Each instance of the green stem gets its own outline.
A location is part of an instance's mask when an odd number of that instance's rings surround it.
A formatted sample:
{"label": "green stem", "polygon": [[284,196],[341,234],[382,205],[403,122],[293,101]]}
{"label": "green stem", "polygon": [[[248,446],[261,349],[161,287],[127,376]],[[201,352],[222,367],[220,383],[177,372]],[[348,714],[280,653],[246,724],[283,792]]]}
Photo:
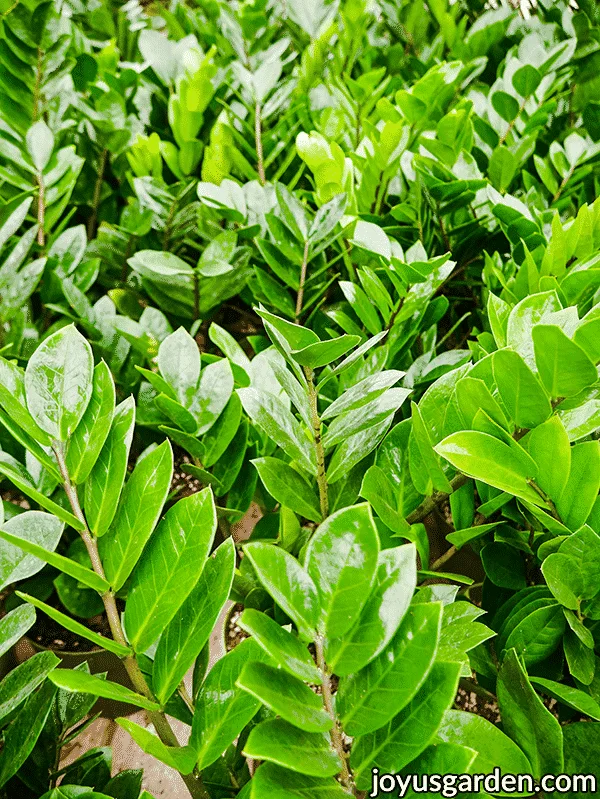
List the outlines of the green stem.
{"label": "green stem", "polygon": [[309,394],[309,401],[311,412],[315,448],[317,463],[317,480],[319,492],[320,506],[322,519],[325,520],[329,514],[328,488],[325,464],[325,457],[322,439],[321,429],[322,425],[318,411],[317,393],[314,382],[314,374],[312,369],[308,367],[304,367],[304,373],[307,381]]}
{"label": "green stem", "polygon": [[257,101],[255,105],[255,144],[257,155],[257,169],[261,185],[265,186],[266,178],[264,164],[264,160],[262,138],[262,130],[261,107],[259,102]]}
{"label": "green stem", "polygon": [[342,764],[342,768],[340,774],[340,782],[345,788],[356,796],[356,792],[348,762],[348,757],[344,747],[341,728],[334,712],[332,690],[330,675],[324,656],[323,645],[323,639],[318,635],[315,644],[317,665],[321,674],[322,684],[322,695],[324,708],[333,721],[334,725],[330,732],[331,746],[338,755]]}
{"label": "green stem", "polygon": [[[57,444],[53,448],[64,485],[64,489],[74,514],[85,526],[80,534],[88,552],[93,569],[101,578],[106,579],[96,539],[89,528],[79,501],[76,487],[71,482],[66,463],[62,446]],[[124,646],[128,645],[121,623],[114,593],[110,589],[102,597],[113,639]],[[124,658],[123,662],[135,691],[152,701],[156,701],[148,685],[134,654]],[[154,727],[160,739],[166,746],[179,747],[180,745],[165,714],[160,711],[148,711],[147,716]],[[187,775],[180,774],[193,799],[210,799],[210,795],[203,784],[201,776],[193,774]]]}
{"label": "green stem", "polygon": [[89,218],[87,228],[87,234],[88,240],[95,236],[97,225],[98,212],[101,199],[101,193],[108,152],[106,149],[103,149],[101,154],[97,177],[94,188],[92,207],[92,212]]}
{"label": "green stem", "polygon": [[307,272],[309,249],[309,243],[307,239],[304,245],[303,258],[301,268],[299,287],[297,295],[295,314],[295,320],[298,324],[302,311],[304,294],[304,288],[306,280]]}

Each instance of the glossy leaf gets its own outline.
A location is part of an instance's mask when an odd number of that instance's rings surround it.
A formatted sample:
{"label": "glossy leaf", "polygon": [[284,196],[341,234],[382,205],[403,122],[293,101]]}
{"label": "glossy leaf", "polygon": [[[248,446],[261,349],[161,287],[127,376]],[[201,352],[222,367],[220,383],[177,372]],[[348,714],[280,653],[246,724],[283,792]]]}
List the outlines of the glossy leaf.
{"label": "glossy leaf", "polygon": [[125,624],[129,639],[135,651],[143,653],[153,644],[195,586],[202,572],[212,544],[217,524],[214,501],[209,488],[178,501],[167,513],[155,532],[134,573],[126,605]]}

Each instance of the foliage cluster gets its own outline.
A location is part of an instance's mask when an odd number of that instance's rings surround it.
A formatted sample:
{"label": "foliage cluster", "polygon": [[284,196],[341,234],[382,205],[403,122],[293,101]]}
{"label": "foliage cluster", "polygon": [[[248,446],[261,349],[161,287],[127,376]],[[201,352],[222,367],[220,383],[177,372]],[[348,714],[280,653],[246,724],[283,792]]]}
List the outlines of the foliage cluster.
{"label": "foliage cluster", "polygon": [[[36,626],[51,623],[124,662],[127,687],[83,665],[66,670],[53,650],[44,648],[0,680],[0,795],[25,799],[149,799],[139,768],[111,776],[111,749],[97,746],[64,767],[64,749],[93,722],[98,697],[146,710],[152,727],[117,719],[141,749],[179,773],[190,796],[205,799],[314,797],[340,799],[370,790],[371,772],[414,773],[585,773],[600,775],[600,198],[600,7],[591,0],[539,0],[534,8],[477,0],[199,0],[120,4],[111,0],[0,0],[0,591],[0,656]],[[231,600],[239,605],[244,639],[213,664],[209,642]],[[458,685],[498,711],[494,722],[457,704]],[[252,506],[261,515],[247,542],[237,541],[236,526]],[[185,741],[175,737],[171,718],[186,726]],[[106,619],[106,635],[91,628],[98,616]]]}

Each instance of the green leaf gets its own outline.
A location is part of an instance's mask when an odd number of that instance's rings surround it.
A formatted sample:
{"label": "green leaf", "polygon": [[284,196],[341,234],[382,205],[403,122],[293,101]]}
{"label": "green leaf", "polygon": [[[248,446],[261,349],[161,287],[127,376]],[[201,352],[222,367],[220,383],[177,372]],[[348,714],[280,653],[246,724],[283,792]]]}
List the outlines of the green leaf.
{"label": "green leaf", "polygon": [[407,544],[402,546],[386,549],[379,553],[375,584],[358,620],[352,629],[342,638],[328,643],[326,651],[326,660],[338,676],[343,676],[360,670],[384,650],[398,629],[411,601],[417,583],[416,558],[416,550],[414,544]]}
{"label": "green leaf", "polygon": [[431,494],[431,487],[446,493],[451,493],[451,486],[442,468],[440,459],[432,445],[428,430],[417,404],[412,401],[411,405],[412,417],[412,424],[409,444],[410,450],[410,472],[417,489],[427,494]]}
{"label": "green leaf", "polygon": [[149,710],[159,710],[159,705],[145,697],[121,685],[87,673],[82,671],[61,669],[53,672],[49,675],[49,679],[58,687],[69,692],[80,692],[116,701],[128,703]]}
{"label": "green leaf", "polygon": [[325,420],[364,406],[381,395],[399,381],[405,373],[398,370],[385,370],[368,376],[351,386],[321,413],[321,419]]}
{"label": "green leaf", "polygon": [[600,316],[588,321],[584,321],[576,330],[573,338],[574,342],[586,353],[592,362],[596,364],[600,359]]}
{"label": "green leaf", "polygon": [[336,638],[345,634],[355,623],[368,599],[376,574],[379,549],[379,539],[370,508],[366,503],[338,511],[327,518],[319,527],[311,539],[306,551],[306,568],[317,589],[321,610],[319,626],[328,639]]}
{"label": "green leaf", "polygon": [[508,349],[503,349],[494,353],[492,362],[495,381],[502,400],[511,418],[517,427],[526,429],[533,428],[543,423],[553,413],[550,401],[539,381],[520,355]]}
{"label": "green leaf", "polygon": [[4,616],[0,621],[0,657],[10,650],[15,643],[22,638],[33,625],[36,619],[35,610],[29,605],[25,604],[16,607]]}
{"label": "green leaf", "polygon": [[272,762],[278,765],[309,776],[322,777],[335,776],[342,768],[341,758],[331,749],[331,743],[327,734],[305,732],[281,719],[273,719],[264,722],[253,728],[244,747],[244,755],[258,760]]}
{"label": "green leaf", "polygon": [[316,457],[313,445],[303,428],[281,400],[270,393],[252,388],[238,389],[238,395],[246,412],[253,422],[257,425],[293,460],[306,471],[316,476],[317,472]]}
{"label": "green leaf", "polygon": [[94,369],[92,393],[90,400],[81,420],[67,442],[65,461],[70,479],[77,484],[84,482],[87,478],[96,462],[109,433],[115,406],[115,387],[111,373],[105,362],[101,361]]}
{"label": "green leaf", "polygon": [[361,336],[349,335],[344,335],[335,338],[310,344],[302,349],[292,350],[291,355],[295,361],[303,366],[313,369],[322,367],[336,360],[359,344],[361,340]]}
{"label": "green leaf", "polygon": [[527,440],[528,450],[538,467],[537,483],[555,503],[559,500],[567,484],[569,476],[571,463],[571,447],[567,433],[559,417],[555,415],[545,422],[532,430]]}
{"label": "green leaf", "polygon": [[135,419],[135,403],[131,396],[118,405],[115,409],[109,433],[97,459],[85,483],[85,512],[88,525],[95,536],[102,536],[107,532],[114,518],[126,473],[129,453],[133,436]]}
{"label": "green leaf", "polygon": [[597,595],[600,578],[600,536],[590,528],[586,526],[566,538],[560,546],[559,554],[575,560],[577,575],[581,583],[581,596],[585,599],[592,599]]}
{"label": "green leaf", "polygon": [[45,446],[49,445],[52,439],[37,423],[26,407],[24,372],[14,363],[0,357],[0,403],[10,417],[18,425],[34,440]]}
{"label": "green leaf", "polygon": [[69,616],[59,611],[34,597],[19,591],[15,593],[22,599],[42,611],[51,618],[70,631],[90,641],[96,645],[121,657],[126,657],[131,655],[131,649],[128,647],[94,632],[84,625],[76,621]]}
{"label": "green leaf", "polygon": [[597,721],[600,721],[600,705],[588,694],[578,689],[545,678],[532,676],[530,680],[533,685],[538,686],[541,691],[561,703]]}
{"label": "green leaf", "polygon": [[583,582],[578,571],[578,562],[566,555],[557,552],[548,556],[542,564],[542,572],[549,588],[554,596],[564,607],[574,610],[578,610],[583,588]]}
{"label": "green leaf", "polygon": [[454,701],[458,684],[460,665],[452,663],[436,663],[419,691],[402,711],[387,724],[374,732],[359,737],[354,743],[350,761],[359,790],[368,790],[371,780],[371,768],[378,767],[381,772],[396,773],[414,759],[432,742],[446,711]]}
{"label": "green leaf", "polygon": [[475,431],[463,431],[450,435],[433,448],[459,470],[472,477],[542,507],[547,507],[547,504],[531,486],[529,481],[537,477],[537,466],[524,450],[510,446],[488,434]]}
{"label": "green leaf", "polygon": [[[503,193],[510,187],[516,172],[518,166],[518,162],[514,154],[506,147],[501,145],[494,150],[490,159],[488,169],[489,178],[494,188]],[[496,97],[498,93],[493,96]]]}
{"label": "green leaf", "polygon": [[202,435],[212,428],[226,407],[232,394],[234,386],[234,378],[228,359],[222,359],[205,367],[202,371],[198,387],[191,405],[191,410],[198,422],[198,434]]}
{"label": "green leaf", "polygon": [[542,75],[536,67],[530,64],[526,64],[514,72],[511,80],[513,87],[522,97],[527,98],[535,92],[542,80]]}
{"label": "green leaf", "polygon": [[229,596],[234,575],[235,565],[235,549],[232,539],[227,539],[207,561],[196,585],[172,620],[161,635],[154,660],[152,684],[154,692],[159,702],[163,705],[174,692],[206,643]]}
{"label": "green leaf", "polygon": [[263,655],[260,649],[252,639],[246,639],[215,663],[208,674],[196,699],[190,744],[197,754],[197,767],[200,771],[211,765],[224,752],[256,714],[260,706],[260,701],[236,686],[236,682],[246,663],[261,659]]}
{"label": "green leaf", "polygon": [[426,679],[433,665],[441,629],[442,608],[439,603],[415,604],[407,613],[398,631],[386,649],[364,669],[340,681],[336,705],[345,731],[354,737],[369,733],[384,726],[411,701]]}
{"label": "green leaf", "polygon": [[537,608],[524,618],[512,631],[509,635],[504,648],[508,650],[514,649],[517,655],[521,656],[526,665],[532,665],[544,660],[556,650],[560,643],[565,627],[565,621],[561,606],[557,604]]}
{"label": "green leaf", "polygon": [[217,524],[215,505],[210,488],[204,490],[178,501],[167,513],[149,542],[134,573],[126,604],[125,625],[130,642],[136,652],[143,653],[152,645],[183,603],[198,581],[211,547]]}
{"label": "green leaf", "polygon": [[325,238],[333,231],[342,218],[346,207],[347,199],[346,194],[342,194],[337,195],[327,203],[319,208],[309,228],[308,237],[309,241],[313,245]]}
{"label": "green leaf", "polygon": [[0,763],[0,786],[4,786],[9,779],[21,768],[31,753],[45,725],[53,706],[56,693],[56,689],[51,683],[47,682],[36,692],[29,696],[24,706],[5,733],[4,738],[2,756]]}
{"label": "green leaf", "polygon": [[304,476],[280,459],[269,457],[263,457],[251,461],[257,470],[266,490],[279,503],[311,521],[319,522],[321,518],[318,496]]}
{"label": "green leaf", "polygon": [[294,236],[301,242],[308,241],[308,216],[305,208],[286,186],[280,183],[276,183],[275,190],[278,206],[284,222]]}
{"label": "green leaf", "polygon": [[[64,527],[63,523],[52,515],[38,511],[27,511],[6,521],[3,526],[5,532],[24,542],[29,542],[46,550],[54,550],[58,544]],[[11,584],[31,577],[39,572],[43,567],[44,563],[34,554],[27,552],[21,547],[9,542],[8,546],[0,547],[0,590]]]}
{"label": "green leaf", "polygon": [[102,594],[109,590],[109,583],[99,575],[74,560],[68,558],[24,538],[10,534],[4,530],[0,530],[0,539],[49,564],[94,590]]}
{"label": "green leaf", "polygon": [[493,107],[496,111],[506,122],[510,122],[516,118],[519,112],[519,103],[514,97],[506,92],[500,90],[494,92],[491,97],[491,102]]}
{"label": "green leaf", "polygon": [[572,530],[577,530],[587,521],[596,500],[600,487],[600,445],[598,441],[587,441],[575,445],[571,451],[571,466],[567,483],[556,503],[558,513],[562,521]]}
{"label": "green leaf", "polygon": [[553,399],[575,396],[589,386],[596,382],[598,376],[595,365],[581,347],[567,337],[561,328],[555,325],[538,324],[533,329],[532,333],[536,364],[542,381],[547,391]]}
{"label": "green leaf", "polygon": [[170,444],[167,440],[153,450],[137,463],[124,488],[116,515],[108,533],[100,541],[100,551],[107,579],[115,591],[120,590],[131,573],[152,533],[159,519],[171,485],[173,465],[173,457]]}
{"label": "green leaf", "polygon": [[238,626],[250,634],[267,654],[280,666],[293,676],[315,684],[321,684],[321,675],[305,645],[290,632],[286,630],[265,614],[251,608],[246,608],[238,622]]}
{"label": "green leaf", "polygon": [[162,376],[173,390],[180,403],[186,407],[190,406],[200,377],[201,359],[200,352],[195,341],[184,328],[181,327],[162,341],[159,347],[157,360],[160,372]]}
{"label": "green leaf", "polygon": [[327,470],[327,479],[329,484],[333,484],[349,473],[351,469],[376,448],[387,432],[393,420],[394,413],[392,410],[382,421],[365,429],[351,435],[336,448]]}
{"label": "green leaf", "polygon": [[252,796],[256,799],[288,799],[291,795],[298,799],[347,799],[348,794],[333,777],[325,779],[301,774],[281,767],[273,763],[266,762],[259,767],[252,780]]}
{"label": "green leaf", "polygon": [[27,132],[26,137],[26,144],[27,150],[36,169],[40,173],[44,171],[51,157],[54,147],[54,137],[51,131],[44,121],[40,119],[32,125]]}
{"label": "green leaf", "polygon": [[[477,756],[477,752],[473,749],[458,745],[438,742],[428,746],[419,757],[404,768],[401,773],[406,776],[411,775],[429,775],[438,774],[443,775],[466,774],[472,773],[472,766]],[[418,794],[409,782],[408,791],[403,795],[408,799],[414,799]],[[488,796],[480,792],[477,796]]]}
{"label": "green leaf", "polygon": [[13,669],[0,683],[0,721],[4,720],[11,713],[31,694],[38,688],[60,661],[53,652],[39,652]]}
{"label": "green leaf", "polygon": [[27,406],[32,416],[40,427],[56,440],[65,442],[77,427],[87,407],[92,393],[93,375],[93,357],[90,345],[74,326],[70,325],[57,331],[44,340],[35,351],[28,362],[24,377]]}
{"label": "green leaf", "polygon": [[495,767],[499,767],[501,774],[527,774],[530,768],[527,758],[516,744],[496,726],[485,718],[474,713],[455,710],[447,710],[437,734],[441,741],[469,747],[477,751],[477,756],[470,769],[471,773],[486,774],[493,772]]}
{"label": "green leaf", "polygon": [[328,429],[323,438],[323,445],[326,450],[339,443],[347,441],[349,437],[389,419],[400,407],[410,393],[409,389],[391,388],[365,405],[345,412],[336,416],[330,424]]}
{"label": "green leaf", "polygon": [[447,535],[446,539],[458,549],[462,548],[466,544],[481,537],[491,530],[499,526],[496,522],[486,524],[478,525],[453,532]]}
{"label": "green leaf", "polygon": [[301,636],[313,642],[320,612],[319,600],[316,586],[309,574],[292,555],[277,546],[259,542],[244,545],[244,553],[249,559],[261,584],[296,625]]}
{"label": "green leaf", "polygon": [[316,694],[306,685],[288,673],[265,663],[248,662],[242,671],[237,681],[237,685],[258,699],[275,713],[291,724],[307,732],[327,732],[333,725],[333,719],[324,711],[322,698]]}
{"label": "green leaf", "polygon": [[130,735],[142,751],[184,775],[189,774],[193,771],[196,760],[196,754],[190,746],[167,746],[155,735],[145,728],[126,718],[117,718],[116,723]]}
{"label": "green leaf", "polygon": [[360,490],[360,496],[367,500],[384,524],[396,533],[409,534],[411,528],[398,508],[401,497],[395,486],[391,483],[383,469],[376,465],[372,465],[365,473]]}
{"label": "green leaf", "polygon": [[4,475],[19,489],[26,495],[63,522],[78,530],[84,530],[84,524],[73,514],[63,508],[63,506],[52,500],[36,488],[32,477],[22,465],[6,452],[0,451],[0,474]]}
{"label": "green leaf", "polygon": [[519,660],[515,651],[511,650],[506,656],[499,672],[497,694],[505,731],[523,751],[529,760],[534,778],[538,779],[545,774],[558,774],[564,771],[562,731],[559,723],[555,718],[544,706],[532,687],[527,675]]}
{"label": "green leaf", "polygon": [[[586,722],[575,722],[565,726],[563,731],[564,741],[564,769],[566,774],[593,775],[598,779],[599,774],[598,765],[600,761],[600,725]],[[578,791],[572,791],[563,795],[568,799],[580,799],[582,794]]]}

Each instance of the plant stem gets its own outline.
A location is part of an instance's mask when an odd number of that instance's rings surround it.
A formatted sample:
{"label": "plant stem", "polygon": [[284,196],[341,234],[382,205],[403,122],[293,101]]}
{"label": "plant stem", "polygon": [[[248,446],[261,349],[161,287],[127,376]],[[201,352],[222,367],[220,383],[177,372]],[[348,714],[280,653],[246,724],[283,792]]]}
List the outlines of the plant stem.
{"label": "plant stem", "polygon": [[38,196],[37,201],[37,219],[38,225],[37,242],[40,247],[45,247],[45,235],[44,231],[45,217],[45,189],[42,171],[37,173]]}
{"label": "plant stem", "polygon": [[457,551],[457,546],[453,545],[431,565],[430,570],[435,571],[437,570],[455,555]]}
{"label": "plant stem", "polygon": [[255,143],[257,155],[257,167],[260,183],[264,186],[266,182],[266,178],[264,164],[264,159],[262,139],[262,131],[261,108],[260,103],[257,101],[255,105]]}
{"label": "plant stem", "polygon": [[[74,514],[85,527],[80,533],[89,555],[93,569],[101,578],[106,579],[96,540],[89,528],[79,501],[76,487],[71,482],[61,444],[53,447],[64,485],[64,489]],[[124,646],[129,646],[122,627],[114,593],[109,589],[102,597],[113,639]],[[134,654],[124,657],[123,662],[135,691],[152,701],[156,701],[148,685]],[[163,744],[172,747],[179,747],[180,745],[166,716],[162,711],[147,711],[147,715]],[[210,799],[210,795],[203,784],[201,776],[193,774],[185,775],[180,775],[193,799]]]}
{"label": "plant stem", "polygon": [[307,239],[304,245],[303,258],[301,268],[299,288],[298,290],[295,313],[295,320],[298,324],[302,311],[304,292],[304,288],[306,280],[307,272],[309,248],[309,243]]}
{"label": "plant stem", "polygon": [[438,491],[434,492],[431,497],[425,499],[418,508],[406,517],[406,521],[410,524],[414,524],[420,522],[425,518],[452,493],[458,489],[470,479],[466,474],[457,474],[450,482],[453,491],[448,493]]}
{"label": "plant stem", "polygon": [[325,456],[322,442],[321,427],[321,421],[318,412],[317,393],[314,382],[314,375],[313,370],[309,367],[304,367],[304,373],[308,384],[309,396],[309,401],[311,412],[315,449],[317,461],[317,479],[322,519],[325,520],[329,513],[328,488],[325,464]]}
{"label": "plant stem", "polygon": [[100,158],[100,162],[93,194],[92,208],[92,212],[89,218],[87,228],[87,234],[88,240],[92,238],[96,234],[98,212],[101,199],[101,195],[103,179],[106,166],[108,151],[103,148]]}
{"label": "plant stem", "polygon": [[323,649],[323,640],[319,635],[315,642],[317,665],[320,671],[322,680],[322,693],[323,703],[326,711],[333,721],[334,725],[330,732],[330,735],[332,747],[338,755],[342,764],[340,775],[341,784],[349,791],[356,795],[351,773],[348,762],[348,757],[343,745],[342,731],[334,711],[330,675],[325,660]]}

